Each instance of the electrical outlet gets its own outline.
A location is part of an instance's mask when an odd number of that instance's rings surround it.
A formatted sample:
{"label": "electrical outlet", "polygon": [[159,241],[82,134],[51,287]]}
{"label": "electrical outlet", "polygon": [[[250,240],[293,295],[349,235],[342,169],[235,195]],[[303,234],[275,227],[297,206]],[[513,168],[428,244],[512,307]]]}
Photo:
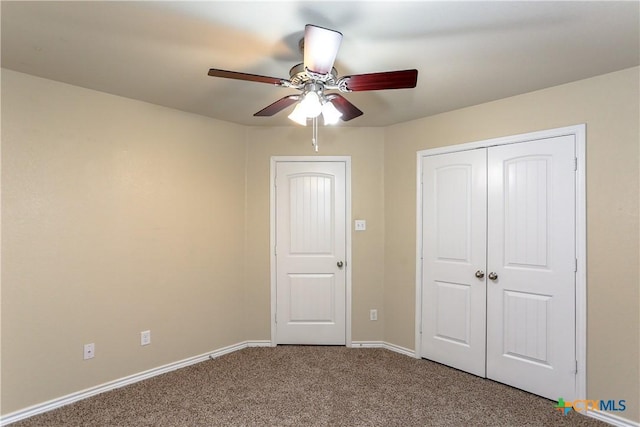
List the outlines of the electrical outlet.
{"label": "electrical outlet", "polygon": [[355,220],[355,231],[365,231],[366,229],[366,220]]}
{"label": "electrical outlet", "polygon": [[151,331],[149,330],[145,331],[143,331],[140,333],[141,343],[142,346],[149,345],[151,342]]}
{"label": "electrical outlet", "polygon": [[373,321],[377,321],[378,317],[377,309],[371,309],[370,312],[370,320]]}
{"label": "electrical outlet", "polygon": [[84,360],[90,359],[94,358],[95,352],[95,345],[94,343],[84,344]]}

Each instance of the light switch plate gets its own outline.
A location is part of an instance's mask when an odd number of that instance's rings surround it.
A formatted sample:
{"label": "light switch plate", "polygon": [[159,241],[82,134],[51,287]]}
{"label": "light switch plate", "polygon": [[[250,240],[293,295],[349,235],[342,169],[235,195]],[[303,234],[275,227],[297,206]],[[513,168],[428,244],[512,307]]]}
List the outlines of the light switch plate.
{"label": "light switch plate", "polygon": [[366,220],[355,220],[355,230],[358,231],[365,231],[366,229]]}

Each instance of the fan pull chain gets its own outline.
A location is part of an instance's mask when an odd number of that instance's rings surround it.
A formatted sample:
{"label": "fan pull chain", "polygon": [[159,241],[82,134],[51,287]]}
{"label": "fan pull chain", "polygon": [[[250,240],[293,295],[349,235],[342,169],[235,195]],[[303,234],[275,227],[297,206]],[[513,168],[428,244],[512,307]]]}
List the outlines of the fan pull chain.
{"label": "fan pull chain", "polygon": [[313,117],[312,120],[312,145],[314,148],[315,152],[318,152],[318,137],[317,139],[318,130],[317,117]]}

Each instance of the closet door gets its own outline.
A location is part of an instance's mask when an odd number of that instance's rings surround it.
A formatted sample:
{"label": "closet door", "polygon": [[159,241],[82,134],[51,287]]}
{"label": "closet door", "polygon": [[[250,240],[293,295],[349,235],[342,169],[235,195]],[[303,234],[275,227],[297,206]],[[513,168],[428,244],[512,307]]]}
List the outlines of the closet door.
{"label": "closet door", "polygon": [[474,150],[424,157],[422,167],[422,193],[423,231],[422,235],[423,261],[422,296],[422,355],[429,359],[484,377],[485,367],[486,280],[484,273],[486,258],[486,149]]}
{"label": "closet door", "polygon": [[488,195],[487,324],[487,377],[554,400],[560,397],[570,400],[575,394],[575,276],[576,265],[575,244],[575,146],[573,135],[488,148]]}

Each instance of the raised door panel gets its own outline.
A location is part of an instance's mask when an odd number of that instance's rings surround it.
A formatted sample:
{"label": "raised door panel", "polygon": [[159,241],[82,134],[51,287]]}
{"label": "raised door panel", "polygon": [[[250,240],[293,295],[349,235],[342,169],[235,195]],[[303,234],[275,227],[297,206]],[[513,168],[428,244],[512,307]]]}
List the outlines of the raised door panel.
{"label": "raised door panel", "polygon": [[316,323],[336,324],[336,300],[335,295],[336,291],[335,274],[289,274],[289,279],[284,297],[288,299],[287,303],[289,310],[283,314],[288,315],[287,319],[285,319],[288,324],[293,324],[297,323],[301,324]]}
{"label": "raised door panel", "polygon": [[310,255],[331,254],[334,248],[334,216],[335,212],[333,199],[335,186],[334,177],[330,175],[306,174],[288,176],[289,194],[290,221],[289,225],[290,235],[290,243],[289,248],[290,254],[303,255]]}
{"label": "raised door panel", "polygon": [[471,207],[473,186],[472,177],[473,166],[469,164],[455,164],[437,168],[433,171],[434,201],[433,211],[435,216],[434,230],[436,234],[435,258],[439,261],[469,263],[471,255],[471,238],[470,234],[472,217],[473,213]]}
{"label": "raised door panel", "polygon": [[470,342],[471,300],[471,286],[465,285],[436,281],[436,313],[435,338],[469,347]]}
{"label": "raised door panel", "polygon": [[548,155],[531,155],[504,161],[504,266],[527,268],[549,268],[549,250],[548,243],[550,203],[552,157]]}
{"label": "raised door panel", "polygon": [[552,297],[548,295],[539,295],[521,292],[505,291],[503,297],[504,305],[503,342],[503,352],[505,356],[528,361],[549,366],[549,331]]}

